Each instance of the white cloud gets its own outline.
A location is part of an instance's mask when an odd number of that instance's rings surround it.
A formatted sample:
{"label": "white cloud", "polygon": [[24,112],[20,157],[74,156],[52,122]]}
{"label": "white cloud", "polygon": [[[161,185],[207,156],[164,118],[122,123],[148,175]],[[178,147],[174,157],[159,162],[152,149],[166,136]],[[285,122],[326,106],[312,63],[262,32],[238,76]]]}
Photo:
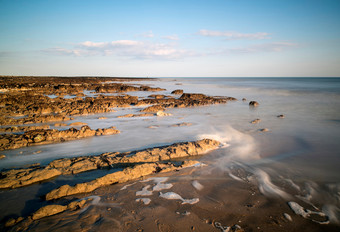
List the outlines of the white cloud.
{"label": "white cloud", "polygon": [[212,37],[223,37],[227,39],[228,40],[236,40],[247,39],[251,40],[266,39],[270,39],[269,35],[270,34],[265,32],[249,33],[243,33],[231,31],[214,31],[202,29],[203,30],[199,30],[198,34],[203,36]]}
{"label": "white cloud", "polygon": [[104,42],[97,42],[87,41],[77,44],[73,49],[59,48],[53,48],[44,50],[44,52],[51,53],[58,55],[85,56],[96,56],[100,55],[105,56],[115,56],[131,58],[140,59],[176,59],[195,55],[194,52],[182,49],[177,48],[174,44],[158,43],[145,42],[141,41],[129,40],[116,40],[118,41]]}
{"label": "white cloud", "polygon": [[179,37],[176,35],[167,35],[169,36],[165,36],[161,37],[164,39],[173,40],[179,40]]}
{"label": "white cloud", "polygon": [[147,32],[144,32],[144,33],[137,35],[140,37],[149,38],[153,38],[155,36],[151,30]]}
{"label": "white cloud", "polygon": [[57,55],[68,55],[79,56],[83,55],[83,52],[81,50],[73,49],[69,49],[57,47],[55,48],[51,48],[43,50],[43,52],[48,53],[56,54]]}
{"label": "white cloud", "polygon": [[253,45],[245,47],[231,48],[223,49],[220,51],[216,52],[212,52],[211,55],[215,54],[224,55],[242,53],[252,53],[271,52],[281,52],[285,50],[287,50],[291,48],[297,47],[298,45],[294,43],[284,42],[273,42],[271,43],[265,43]]}
{"label": "white cloud", "polygon": [[139,44],[139,42],[138,41],[128,40],[117,40],[119,41],[105,42],[97,42],[99,43],[89,41],[83,42],[79,44],[81,46],[91,48],[99,48],[111,46],[114,47],[127,46],[131,46]]}

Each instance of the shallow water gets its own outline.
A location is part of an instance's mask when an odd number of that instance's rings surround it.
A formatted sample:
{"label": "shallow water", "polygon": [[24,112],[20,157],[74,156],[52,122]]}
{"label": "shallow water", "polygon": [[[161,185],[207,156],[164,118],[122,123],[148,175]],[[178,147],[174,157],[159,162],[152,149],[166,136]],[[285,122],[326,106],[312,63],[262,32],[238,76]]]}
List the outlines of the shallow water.
{"label": "shallow water", "polygon": [[[263,195],[273,198],[278,197],[290,202],[303,201],[311,207],[327,214],[332,223],[340,223],[340,171],[338,167],[340,163],[340,78],[264,78],[260,79],[246,78],[180,78],[178,79],[161,79],[157,81],[137,81],[132,83],[141,84],[148,84],[167,89],[156,94],[170,95],[174,89],[182,89],[187,93],[202,93],[215,96],[235,96],[238,100],[227,104],[190,108],[166,110],[173,115],[165,117],[119,118],[116,116],[132,113],[137,113],[144,107],[132,107],[127,109],[117,108],[116,112],[78,117],[68,123],[79,121],[87,123],[92,129],[116,126],[122,133],[115,135],[90,138],[62,143],[25,148],[1,152],[7,156],[0,163],[0,168],[19,167],[34,163],[46,164],[52,160],[59,158],[98,154],[115,151],[122,152],[208,137],[216,139],[224,143],[224,147],[201,159],[208,164],[210,170],[214,168],[225,171],[238,182],[247,179],[257,185]],[[247,105],[253,99],[260,103],[260,107],[252,108]],[[193,123],[189,126],[177,127],[171,126],[182,122]],[[147,92],[133,94],[143,97],[156,93]],[[0,201],[4,202],[7,191],[0,192]],[[247,178],[234,170],[243,170],[249,173]],[[257,125],[249,123],[256,118],[262,119]],[[276,116],[282,114],[286,116],[282,119]],[[266,127],[269,132],[259,132]],[[98,120],[102,116],[108,117],[104,120]],[[247,98],[245,102],[240,99]]]}

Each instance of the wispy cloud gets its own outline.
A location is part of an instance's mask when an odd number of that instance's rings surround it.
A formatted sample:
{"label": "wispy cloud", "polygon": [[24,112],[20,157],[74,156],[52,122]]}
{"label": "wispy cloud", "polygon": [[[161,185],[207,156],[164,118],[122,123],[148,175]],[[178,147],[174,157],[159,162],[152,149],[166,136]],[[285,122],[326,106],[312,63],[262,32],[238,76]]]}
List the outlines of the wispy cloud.
{"label": "wispy cloud", "polygon": [[87,41],[77,44],[74,48],[70,49],[62,48],[55,48],[47,49],[43,51],[52,54],[58,55],[79,56],[96,56],[100,55],[105,56],[115,56],[131,58],[140,59],[176,59],[195,55],[195,53],[191,51],[177,48],[174,44],[160,43],[154,43],[142,41],[128,40],[116,40],[118,41],[104,42],[97,42]]}
{"label": "wispy cloud", "polygon": [[176,35],[170,35],[161,37],[164,39],[173,40],[179,40],[179,39],[178,35],[174,34]]}
{"label": "wispy cloud", "polygon": [[150,31],[145,32],[137,35],[137,37],[151,38],[155,37],[154,33],[150,30]]}
{"label": "wispy cloud", "polygon": [[265,43],[247,46],[246,47],[228,48],[213,52],[209,53],[212,55],[228,55],[232,54],[253,53],[274,52],[280,52],[291,49],[298,46],[297,44],[288,42],[273,42],[271,43]]}
{"label": "wispy cloud", "polygon": [[199,30],[197,34],[208,37],[223,37],[228,40],[240,40],[244,39],[253,40],[266,39],[270,39],[269,35],[270,34],[265,32],[249,33],[243,33],[232,31],[216,31],[201,29],[203,30]]}

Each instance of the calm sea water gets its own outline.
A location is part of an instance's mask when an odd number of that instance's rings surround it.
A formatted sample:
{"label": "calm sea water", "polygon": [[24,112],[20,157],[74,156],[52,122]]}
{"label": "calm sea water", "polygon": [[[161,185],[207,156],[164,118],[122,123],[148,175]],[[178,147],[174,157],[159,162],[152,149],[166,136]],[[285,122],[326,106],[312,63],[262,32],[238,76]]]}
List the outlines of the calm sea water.
{"label": "calm sea water", "polygon": [[[91,128],[100,128],[115,126],[120,130],[121,134],[110,136],[97,137],[57,144],[25,148],[2,152],[8,157],[0,162],[0,168],[20,167],[28,164],[37,163],[46,164],[56,158],[98,154],[110,151],[128,151],[206,137],[218,139],[226,145],[213,156],[208,156],[203,159],[211,166],[230,172],[235,167],[244,169],[253,174],[262,193],[271,197],[287,197],[303,199],[311,205],[316,205],[333,216],[332,222],[339,223],[340,214],[340,78],[175,78],[162,78],[156,81],[133,82],[139,84],[148,84],[167,89],[159,94],[169,95],[174,89],[182,89],[188,93],[202,93],[215,96],[230,96],[235,97],[239,100],[225,105],[218,105],[180,109],[168,109],[172,116],[166,117],[132,118],[118,118],[116,116],[131,113],[138,113],[141,107],[132,107],[128,109],[117,109],[117,112],[79,117],[74,120],[88,123]],[[249,108],[248,103],[253,100],[258,101],[261,106],[254,108]],[[183,122],[193,123],[187,127],[172,127],[172,125]],[[144,97],[154,93],[132,93],[128,94]],[[262,120],[257,124],[249,123],[256,118]],[[99,116],[106,116],[107,120],[98,120]],[[269,132],[259,132],[262,128],[267,128]],[[285,115],[285,119],[277,118],[281,114]],[[241,101],[244,97],[248,101]]]}

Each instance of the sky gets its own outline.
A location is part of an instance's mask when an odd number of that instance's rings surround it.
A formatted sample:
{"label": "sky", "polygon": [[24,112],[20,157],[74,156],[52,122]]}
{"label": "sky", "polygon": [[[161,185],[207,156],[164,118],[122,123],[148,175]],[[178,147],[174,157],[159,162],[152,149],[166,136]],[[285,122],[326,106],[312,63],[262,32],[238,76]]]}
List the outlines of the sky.
{"label": "sky", "polygon": [[340,0],[186,0],[154,0],[92,0],[0,0],[0,75],[104,76],[135,77],[340,77]]}

